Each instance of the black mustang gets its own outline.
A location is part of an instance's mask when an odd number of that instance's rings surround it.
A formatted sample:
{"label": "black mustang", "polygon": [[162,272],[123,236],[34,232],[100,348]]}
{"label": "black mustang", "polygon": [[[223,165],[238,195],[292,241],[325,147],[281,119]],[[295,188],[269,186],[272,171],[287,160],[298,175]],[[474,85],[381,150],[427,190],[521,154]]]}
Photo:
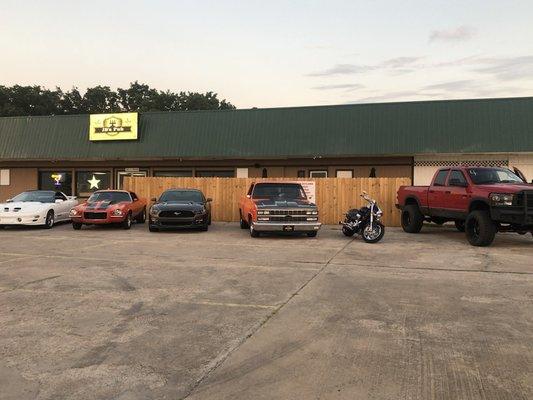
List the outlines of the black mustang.
{"label": "black mustang", "polygon": [[150,209],[149,214],[149,230],[153,233],[162,229],[181,228],[198,228],[206,232],[211,222],[211,199],[205,197],[201,191],[193,189],[169,189],[162,193],[159,199],[151,199],[155,202]]}

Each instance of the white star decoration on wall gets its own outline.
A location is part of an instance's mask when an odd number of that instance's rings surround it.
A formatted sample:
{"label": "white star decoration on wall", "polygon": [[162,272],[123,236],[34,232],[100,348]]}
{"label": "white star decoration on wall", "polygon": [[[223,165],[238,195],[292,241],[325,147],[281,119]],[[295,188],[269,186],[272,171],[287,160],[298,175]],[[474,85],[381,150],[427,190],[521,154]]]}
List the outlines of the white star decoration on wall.
{"label": "white star decoration on wall", "polygon": [[96,179],[95,175],[93,175],[91,180],[86,181],[90,184],[90,189],[99,189],[98,185],[100,182],[100,180]]}

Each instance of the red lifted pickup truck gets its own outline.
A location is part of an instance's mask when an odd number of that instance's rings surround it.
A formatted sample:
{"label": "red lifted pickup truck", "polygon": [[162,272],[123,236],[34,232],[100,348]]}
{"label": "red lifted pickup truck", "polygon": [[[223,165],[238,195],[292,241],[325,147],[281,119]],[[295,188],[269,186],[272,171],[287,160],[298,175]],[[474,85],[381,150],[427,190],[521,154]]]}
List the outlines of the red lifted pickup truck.
{"label": "red lifted pickup truck", "polygon": [[508,169],[487,167],[467,167],[463,166],[441,168],[436,172],[430,186],[401,186],[397,194],[397,207],[402,210],[401,221],[404,231],[411,233],[419,233],[425,220],[439,224],[453,220],[458,230],[465,231],[468,241],[475,246],[487,246],[491,244],[497,232],[512,231],[522,234],[533,233],[533,184],[529,184]]}

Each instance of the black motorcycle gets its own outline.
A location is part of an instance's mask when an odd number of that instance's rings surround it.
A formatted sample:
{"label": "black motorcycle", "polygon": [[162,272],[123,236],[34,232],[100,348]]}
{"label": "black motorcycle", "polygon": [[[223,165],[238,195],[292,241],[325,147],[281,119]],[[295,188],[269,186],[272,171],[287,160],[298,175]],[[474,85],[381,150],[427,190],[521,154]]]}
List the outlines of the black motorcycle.
{"label": "black motorcycle", "polygon": [[360,196],[369,203],[369,206],[365,206],[359,209],[351,209],[346,214],[345,220],[340,222],[343,234],[350,237],[357,233],[362,236],[363,240],[368,243],[374,243],[378,242],[383,238],[385,231],[385,227],[381,221],[381,218],[383,213],[375,201],[365,192]]}

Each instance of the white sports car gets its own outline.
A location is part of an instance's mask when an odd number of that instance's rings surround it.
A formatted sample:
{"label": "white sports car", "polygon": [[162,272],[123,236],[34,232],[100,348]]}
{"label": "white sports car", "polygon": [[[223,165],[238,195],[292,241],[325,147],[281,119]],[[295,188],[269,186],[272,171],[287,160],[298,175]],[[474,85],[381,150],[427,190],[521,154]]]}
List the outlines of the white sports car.
{"label": "white sports car", "polygon": [[41,225],[46,228],[52,228],[55,222],[69,220],[69,213],[71,209],[78,204],[76,197],[67,196],[61,192],[42,190],[25,191],[4,203],[0,203],[0,228],[10,225]]}

